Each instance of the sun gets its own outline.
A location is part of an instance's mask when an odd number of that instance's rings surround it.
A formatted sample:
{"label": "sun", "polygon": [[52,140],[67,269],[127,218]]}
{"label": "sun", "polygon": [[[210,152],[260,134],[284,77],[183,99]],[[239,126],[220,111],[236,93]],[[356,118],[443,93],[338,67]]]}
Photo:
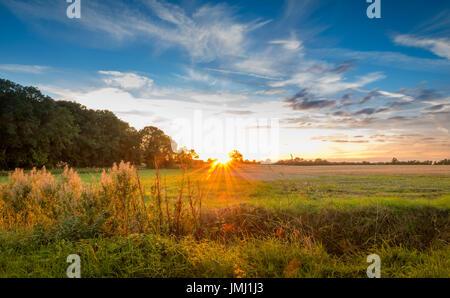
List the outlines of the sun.
{"label": "sun", "polygon": [[211,167],[214,168],[218,166],[226,167],[231,161],[231,158],[229,156],[225,155],[221,155],[214,158],[214,162],[212,163]]}
{"label": "sun", "polygon": [[222,157],[218,157],[216,158],[217,162],[217,163],[225,165],[226,164],[230,162],[232,160],[229,157],[225,156],[220,156]]}

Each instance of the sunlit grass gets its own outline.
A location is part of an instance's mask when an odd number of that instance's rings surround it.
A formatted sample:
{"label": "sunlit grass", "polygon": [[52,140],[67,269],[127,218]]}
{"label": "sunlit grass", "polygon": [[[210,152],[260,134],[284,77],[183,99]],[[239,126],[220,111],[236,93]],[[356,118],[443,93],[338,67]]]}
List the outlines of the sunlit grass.
{"label": "sunlit grass", "polygon": [[[189,237],[178,240],[170,237],[151,235],[139,237],[135,235],[127,237],[84,239],[77,242],[58,241],[41,246],[29,241],[20,242],[9,239],[0,239],[0,249],[2,253],[0,260],[0,277],[55,277],[64,278],[67,267],[66,256],[75,253],[81,256],[81,277],[151,277],[156,278],[179,277],[232,278],[245,273],[245,277],[268,277],[272,278],[283,277],[291,278],[314,277],[346,277],[365,278],[367,266],[366,260],[367,252],[361,252],[340,257],[330,255],[319,245],[309,245],[294,243],[287,243],[275,238],[263,239],[248,239],[227,244],[208,240],[197,241]],[[382,259],[382,277],[450,277],[450,249],[422,251],[387,246],[376,251]]]}
{"label": "sunlit grass", "polygon": [[[205,191],[204,206],[214,208],[230,206],[243,203],[252,204],[269,208],[280,208],[288,209],[293,208],[331,206],[338,208],[342,206],[352,207],[361,207],[376,204],[399,206],[431,206],[450,209],[450,176],[428,175],[369,175],[344,175],[313,177],[298,179],[289,179],[264,182],[246,179],[243,171],[230,163],[223,165],[218,163],[208,168],[186,170],[185,174],[192,182],[199,181]],[[182,179],[182,171],[178,169],[160,169],[159,173],[167,189],[169,196],[176,196]],[[151,169],[137,171],[144,187],[146,200],[150,199],[152,185],[156,175],[156,170]],[[101,173],[82,173],[78,175],[84,183],[91,184],[100,181]],[[7,183],[8,177],[0,176],[0,183]],[[237,177],[236,173],[241,173],[242,178]],[[56,174],[54,178],[59,179],[60,175]]]}

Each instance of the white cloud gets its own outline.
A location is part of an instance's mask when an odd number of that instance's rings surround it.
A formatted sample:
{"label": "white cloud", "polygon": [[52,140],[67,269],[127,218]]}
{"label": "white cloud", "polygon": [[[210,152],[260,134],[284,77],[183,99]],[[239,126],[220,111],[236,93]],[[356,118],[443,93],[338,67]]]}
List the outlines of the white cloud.
{"label": "white cloud", "polygon": [[[288,73],[296,72],[300,69],[307,67],[316,62],[305,58],[301,50],[303,48],[298,46],[297,50],[293,50],[296,45],[297,40],[294,38],[290,40],[282,40],[268,42],[271,46],[267,46],[258,51],[246,54],[245,56],[234,60],[236,62],[230,63],[229,62],[223,67],[231,67],[233,71],[237,71],[241,74],[268,79],[275,79],[280,80]],[[274,44],[281,44],[283,47],[276,46],[272,46]]]}
{"label": "white cloud", "polygon": [[373,66],[393,68],[417,71],[425,71],[435,73],[441,73],[448,74],[450,67],[450,61],[448,60],[431,58],[424,58],[409,56],[399,52],[377,51],[358,51],[349,49],[335,48],[309,48],[307,53],[326,59],[357,60]]}
{"label": "white cloud", "polygon": [[117,87],[127,90],[140,89],[147,89],[151,87],[153,83],[152,79],[132,73],[124,73],[116,71],[99,71],[99,73],[106,76],[103,80],[108,86]]}
{"label": "white cloud", "polygon": [[50,69],[51,68],[46,66],[32,65],[11,64],[0,64],[0,70],[11,72],[19,72],[37,74],[43,73],[45,71]]}
{"label": "white cloud", "polygon": [[245,71],[249,73],[259,74],[266,75],[279,75],[278,71],[274,70],[277,65],[275,59],[272,60],[261,57],[254,56],[252,57],[247,59],[236,63],[234,65],[237,69]]}
{"label": "white cloud", "polygon": [[158,23],[150,21],[139,21],[131,25],[134,29],[167,42],[181,46],[187,50],[192,58],[202,61],[211,61],[218,57],[225,56],[237,56],[242,54],[245,41],[245,34],[249,31],[255,29],[255,24],[244,24],[235,22],[226,5],[206,5],[199,8],[192,16],[188,16],[183,9],[175,5],[152,0],[147,3],[151,9],[162,22]]}
{"label": "white cloud", "polygon": [[[231,75],[241,75],[250,76],[262,79],[275,79],[277,78],[270,75],[265,75],[252,72],[250,72],[246,70],[239,71],[226,69],[210,68],[206,68],[206,70],[207,70],[224,74]],[[234,67],[239,68],[239,62],[235,64]],[[254,71],[257,68],[253,68]]]}
{"label": "white cloud", "polygon": [[186,68],[186,74],[184,75],[176,75],[179,77],[185,80],[190,81],[194,81],[203,82],[207,83],[211,85],[214,85],[216,81],[214,80],[208,75],[201,72],[199,72],[191,68]]}
{"label": "white cloud", "polygon": [[377,92],[382,95],[386,97],[392,98],[396,98],[403,99],[408,101],[412,101],[415,99],[410,96],[404,94],[398,93],[394,93],[386,91],[380,90],[377,91]]}
{"label": "white cloud", "polygon": [[[62,89],[54,86],[44,85],[39,85],[38,88],[47,92],[54,94],[56,99],[74,101],[83,105],[91,109],[97,109],[102,110],[106,109],[115,113],[122,119],[128,122],[135,127],[139,129],[147,125],[151,125],[154,121],[155,115],[164,115],[164,117],[181,117],[182,114],[185,113],[189,106],[194,107],[196,104],[170,99],[170,98],[159,100],[138,97],[127,91],[118,88],[112,87],[92,89],[88,90],[76,91],[68,89]],[[175,106],[179,108],[176,109],[172,108]]]}
{"label": "white cloud", "polygon": [[260,90],[255,92],[256,94],[265,95],[269,95],[282,94],[286,91],[284,89],[280,88],[278,89],[264,90]]}
{"label": "white cloud", "polygon": [[450,39],[446,38],[434,38],[436,39],[428,38],[420,38],[409,35],[397,35],[394,39],[395,43],[407,46],[423,48],[428,50],[438,56],[450,59]]}
{"label": "white cloud", "polygon": [[357,89],[385,77],[383,74],[377,72],[368,74],[359,78],[355,81],[352,82],[346,81],[341,73],[326,72],[320,71],[315,72],[310,70],[306,70],[296,74],[287,80],[276,82],[269,84],[273,87],[281,87],[289,85],[296,85],[300,88],[307,88],[311,93],[321,95],[328,95],[343,91],[350,89]]}
{"label": "white cloud", "polygon": [[275,40],[268,42],[271,44],[277,44],[282,45],[285,49],[290,50],[302,50],[303,48],[302,42],[301,41],[294,38],[295,39],[285,40]]}
{"label": "white cloud", "polygon": [[193,100],[197,102],[204,103],[218,103],[220,104],[238,102],[242,103],[244,102],[248,99],[246,95],[239,94],[228,92],[215,92],[211,93],[195,92],[187,92],[186,95]]}

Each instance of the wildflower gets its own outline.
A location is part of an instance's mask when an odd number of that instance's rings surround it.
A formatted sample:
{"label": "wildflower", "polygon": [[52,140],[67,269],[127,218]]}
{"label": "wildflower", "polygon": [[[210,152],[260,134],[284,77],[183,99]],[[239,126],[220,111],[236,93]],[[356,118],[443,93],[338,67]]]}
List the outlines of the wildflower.
{"label": "wildflower", "polygon": [[233,229],[233,225],[231,224],[223,224],[222,228],[224,232],[228,232],[232,230]]}
{"label": "wildflower", "polygon": [[242,270],[239,268],[237,264],[234,264],[234,269],[235,267],[234,273],[237,279],[238,278],[244,278],[246,277],[246,273]]}

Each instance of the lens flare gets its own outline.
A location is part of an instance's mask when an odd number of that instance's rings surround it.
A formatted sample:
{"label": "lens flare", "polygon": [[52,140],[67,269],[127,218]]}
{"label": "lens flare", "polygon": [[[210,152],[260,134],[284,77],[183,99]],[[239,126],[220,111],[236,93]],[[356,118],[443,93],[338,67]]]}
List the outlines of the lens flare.
{"label": "lens flare", "polygon": [[211,168],[214,168],[218,166],[222,166],[222,167],[226,166],[231,162],[231,158],[227,155],[221,155],[216,157],[215,156],[213,163],[211,164]]}
{"label": "lens flare", "polygon": [[216,162],[219,164],[225,165],[231,161],[231,159],[230,158],[226,156],[224,156],[216,158]]}

